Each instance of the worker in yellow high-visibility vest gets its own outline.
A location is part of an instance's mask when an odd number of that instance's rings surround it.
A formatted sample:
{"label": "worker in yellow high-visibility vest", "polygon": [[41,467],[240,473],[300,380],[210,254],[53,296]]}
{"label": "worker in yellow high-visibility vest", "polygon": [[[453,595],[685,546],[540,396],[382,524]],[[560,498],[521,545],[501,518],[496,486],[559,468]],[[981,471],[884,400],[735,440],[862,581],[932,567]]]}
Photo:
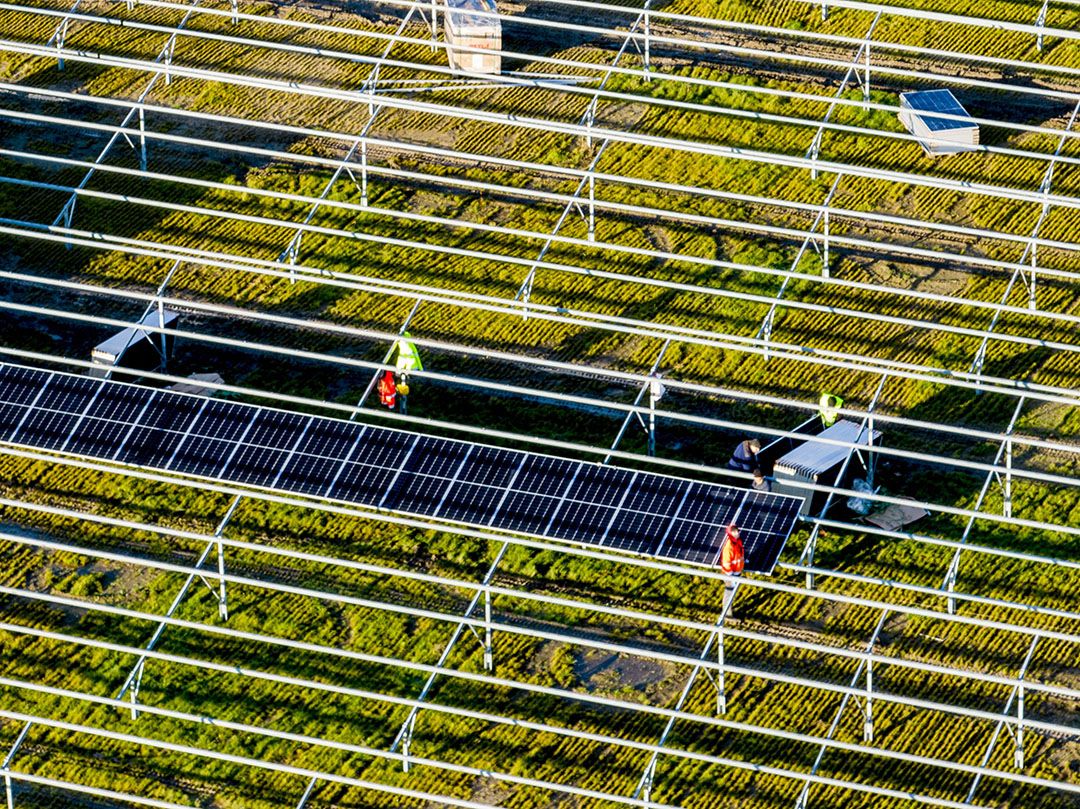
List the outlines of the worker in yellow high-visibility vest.
{"label": "worker in yellow high-visibility vest", "polygon": [[413,342],[409,339],[411,335],[406,331],[397,342],[397,355],[396,366],[402,373],[406,374],[413,371],[422,371],[423,367],[418,350]]}
{"label": "worker in yellow high-visibility vest", "polygon": [[828,393],[823,393],[819,400],[819,414],[822,420],[823,426],[827,428],[836,423],[840,414],[840,410],[843,406],[843,400],[838,396]]}
{"label": "worker in yellow high-visibility vest", "polygon": [[404,332],[397,343],[397,354],[396,363],[400,376],[400,381],[398,385],[398,403],[402,413],[407,413],[407,398],[409,391],[408,374],[413,371],[422,371],[423,367],[418,350],[410,338],[411,336],[408,332]]}

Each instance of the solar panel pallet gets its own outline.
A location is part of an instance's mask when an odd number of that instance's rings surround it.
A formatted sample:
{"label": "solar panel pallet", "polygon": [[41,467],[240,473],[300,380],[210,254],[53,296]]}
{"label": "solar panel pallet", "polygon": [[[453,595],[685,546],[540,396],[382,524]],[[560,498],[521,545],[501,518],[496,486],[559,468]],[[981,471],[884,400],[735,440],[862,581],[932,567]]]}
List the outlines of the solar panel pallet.
{"label": "solar panel pallet", "polygon": [[839,479],[841,469],[850,452],[854,451],[865,470],[867,464],[858,451],[842,446],[824,443],[815,439],[820,438],[864,444],[880,442],[881,432],[874,431],[871,438],[866,429],[852,421],[841,419],[815,436],[799,443],[774,462],[774,492],[804,496],[801,515],[821,513],[828,498],[828,492],[814,492],[811,496],[805,487],[797,484],[815,484],[823,486],[846,485],[858,474],[858,468],[849,462],[843,481]]}
{"label": "solar panel pallet", "polygon": [[[485,12],[494,14],[498,11],[494,0],[448,0],[445,15],[444,31],[449,64],[452,69],[474,73],[497,74],[501,73],[501,58],[502,38],[501,21],[493,17],[483,17],[470,12]],[[487,52],[468,51],[463,48],[482,49]]]}
{"label": "solar panel pallet", "polygon": [[968,121],[942,118],[929,114],[935,112],[971,118],[949,89],[932,90],[901,94],[899,119],[906,129],[920,139],[920,144],[929,155],[938,155],[974,151],[979,146],[979,127],[972,119]]}
{"label": "solar panel pallet", "polygon": [[[162,339],[160,334],[129,327],[112,336],[95,347],[92,352],[91,358],[92,362],[103,367],[90,369],[90,376],[104,379],[115,366],[147,371],[154,370],[161,366],[163,358],[171,355],[174,341],[173,335],[165,335],[163,352],[161,344]],[[140,325],[172,327],[178,316],[176,312],[165,310],[163,322],[157,311],[150,312],[140,321]]]}
{"label": "solar panel pallet", "polygon": [[770,574],[798,518],[802,499],[471,443],[114,382],[0,364],[0,442],[84,456],[117,463],[360,506],[380,512],[416,516],[543,539],[587,544],[596,548],[709,566],[717,564],[725,527],[733,521],[741,527],[747,570]]}

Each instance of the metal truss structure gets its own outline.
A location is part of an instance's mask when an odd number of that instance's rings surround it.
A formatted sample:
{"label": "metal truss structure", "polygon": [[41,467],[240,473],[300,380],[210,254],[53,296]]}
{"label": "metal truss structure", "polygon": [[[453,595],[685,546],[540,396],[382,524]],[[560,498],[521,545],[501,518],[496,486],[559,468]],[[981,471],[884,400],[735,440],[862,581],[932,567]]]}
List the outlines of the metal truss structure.
{"label": "metal truss structure", "polygon": [[[334,753],[465,783],[480,781],[586,807],[703,805],[668,785],[680,768],[775,779],[778,800],[799,809],[855,796],[884,805],[999,806],[1019,789],[1063,807],[1080,795],[1080,780],[1028,766],[1030,750],[1059,745],[1075,759],[1076,665],[1080,611],[1051,603],[1080,577],[1076,507],[1033,515],[1016,503],[1076,494],[1080,442],[1024,424],[1034,410],[1078,408],[1077,377],[993,372],[995,358],[1037,351],[1052,368],[1078,368],[1076,284],[1080,277],[1080,69],[1076,1],[1044,0],[1027,19],[995,19],[857,0],[794,0],[826,21],[845,20],[862,35],[682,14],[649,0],[631,7],[580,0],[544,0],[520,13],[491,15],[533,38],[588,44],[534,54],[511,41],[500,56],[529,68],[484,76],[451,72],[440,53],[438,2],[381,0],[360,14],[279,13],[228,2],[0,3],[0,48],[9,75],[0,84],[0,194],[26,196],[28,216],[0,216],[0,232],[12,251],[79,247],[81,255],[121,257],[164,274],[126,285],[17,262],[0,265],[4,315],[73,327],[124,328],[166,308],[192,315],[199,327],[141,327],[192,344],[370,377],[359,400],[346,403],[233,384],[207,386],[286,407],[360,419],[402,333],[446,366],[414,372],[422,383],[538,402],[564,413],[603,413],[619,425],[610,443],[569,440],[414,414],[379,414],[414,427],[706,477],[718,469],[665,452],[655,424],[721,435],[795,436],[746,414],[783,413],[793,424],[816,412],[816,397],[665,372],[674,348],[713,351],[765,366],[841,375],[866,389],[841,410],[866,430],[919,437],[882,446],[833,442],[869,457],[971,482],[967,501],[935,490],[913,499],[931,514],[930,530],[891,530],[836,518],[827,507],[851,495],[894,506],[914,498],[805,483],[829,498],[779,564],[780,577],[730,580],[711,570],[572,546],[14,447],[0,447],[7,459],[215,495],[228,507],[205,533],[30,496],[2,496],[4,545],[181,577],[183,583],[163,613],[6,582],[3,597],[153,629],[145,644],[0,620],[8,639],[124,660],[126,677],[107,695],[0,672],[3,692],[85,707],[77,719],[0,702],[0,718],[18,730],[0,762],[9,809],[37,788],[123,805],[190,806],[19,767],[36,732],[176,756],[204,773],[225,765],[296,783],[289,806],[317,806],[324,788],[354,789],[378,805],[491,806],[461,789],[425,790],[397,777],[361,778],[358,767],[304,765],[156,735],[163,723]],[[229,536],[241,508],[263,504],[483,541],[491,558],[478,579]],[[394,719],[385,745],[159,704],[143,690],[146,678],[164,670],[274,684],[318,700],[346,697]],[[436,660],[235,627],[237,591],[429,623],[447,636]],[[424,736],[417,721],[429,715],[630,756],[633,775],[584,783],[515,766],[484,767]],[[665,703],[543,683],[522,667],[499,671],[499,639],[520,638],[671,667],[683,686]],[[937,84],[982,95],[974,120],[994,134],[975,154],[1006,170],[1001,180],[918,160],[918,139],[890,124],[898,106],[888,88]],[[682,616],[501,577],[513,550],[683,580],[716,599]],[[177,290],[176,275],[191,266],[264,284],[394,300],[406,314],[399,326],[334,320]],[[657,350],[646,363],[622,365],[416,330],[430,309],[458,318],[639,341]],[[423,685],[409,695],[158,648],[168,631],[408,674]],[[864,571],[819,551],[827,534],[904,545],[934,560],[933,579]],[[1015,662],[939,659],[887,642],[893,623],[1015,646]],[[450,273],[399,274],[376,263],[343,271],[326,257],[356,245],[445,269],[460,261],[501,274],[503,294],[470,289]],[[1005,418],[996,426],[917,417],[894,403],[917,385],[992,401]],[[808,613],[856,611],[873,631],[859,639],[790,631],[753,616],[770,599],[786,599]],[[45,518],[192,548],[192,563],[20,528]],[[591,725],[466,706],[444,696],[443,685],[503,690],[526,702],[582,711]],[[748,719],[732,703],[759,688],[827,706],[821,726]],[[774,246],[783,259],[766,262],[635,238],[648,225]],[[893,744],[892,723],[916,714],[969,728],[971,747],[915,751]],[[773,173],[775,190],[648,173],[627,155]],[[423,188],[453,201],[495,199],[516,215],[504,220],[395,204],[389,187]],[[285,189],[207,177],[198,161],[207,154],[249,169],[276,165],[319,184]],[[670,296],[703,313],[751,306],[750,324],[624,311],[619,302],[634,295]],[[906,354],[875,340],[853,349],[784,325],[791,318],[831,318],[858,332],[911,342]],[[384,596],[259,574],[260,565],[384,578]],[[1045,585],[1005,592],[962,575],[966,559],[1022,571]],[[969,50],[910,43],[895,35],[902,20],[928,21],[975,43]],[[785,132],[785,147],[771,150],[708,136],[733,123]],[[1006,204],[1008,216],[962,219],[884,200],[960,200],[959,210]],[[92,364],[71,355],[3,344],[2,360],[88,370]],[[293,337],[307,335],[388,349],[380,362],[325,348],[299,349]],[[172,216],[187,226],[152,239],[119,223]],[[904,282],[943,267],[967,280],[957,292]],[[179,618],[202,582],[214,596],[217,618]],[[770,743],[813,752],[805,762],[782,765],[753,756]],[[192,98],[220,87],[243,99],[234,109],[205,110]],[[447,595],[433,604],[397,600],[403,582]],[[487,141],[438,137],[452,127],[486,127]],[[636,420],[648,435],[645,453],[622,448]],[[628,716],[656,723],[648,740],[624,731]],[[261,241],[227,250],[220,235],[248,231]],[[125,89],[96,92],[93,76],[118,73]],[[532,139],[537,147],[524,157],[492,144]],[[874,278],[857,258],[908,269]],[[962,347],[944,362],[932,341],[945,335]],[[166,370],[144,375],[150,382],[199,384]],[[980,51],[984,31],[999,32],[1002,52]],[[948,683],[947,697],[906,683]],[[670,405],[650,393],[660,372]],[[738,65],[775,78],[747,82]],[[1042,549],[997,540],[1008,531]],[[718,741],[752,739],[748,754]],[[799,654],[822,669],[786,667]],[[906,148],[912,155],[898,166],[884,158]],[[521,372],[501,380],[492,365]]]}

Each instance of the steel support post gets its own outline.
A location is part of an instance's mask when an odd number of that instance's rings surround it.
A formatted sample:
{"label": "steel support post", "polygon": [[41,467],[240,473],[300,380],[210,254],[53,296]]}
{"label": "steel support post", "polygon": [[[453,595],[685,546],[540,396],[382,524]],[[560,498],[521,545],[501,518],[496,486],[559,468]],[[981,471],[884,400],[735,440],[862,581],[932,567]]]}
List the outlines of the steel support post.
{"label": "steel support post", "polygon": [[[143,656],[135,664],[114,698],[120,701],[131,688],[137,691],[140,686],[145,662],[147,658]],[[34,722],[26,722],[1,765],[0,770],[8,771]],[[193,573],[189,575],[164,616],[167,619],[171,617],[180,604],[197,576]],[[166,621],[161,621],[143,649],[153,650],[168,624]],[[213,541],[209,541],[195,564],[196,569],[201,567],[213,547]],[[137,711],[135,704],[137,697],[132,696],[132,718],[137,718]],[[7,796],[12,801],[10,789]]]}
{"label": "steel support post", "polygon": [[1017,688],[1017,721],[1015,735],[1014,766],[1019,770],[1024,769],[1024,740],[1023,736],[1024,730],[1024,706],[1025,694],[1022,682]]}
{"label": "steel support post", "polygon": [[[819,156],[826,124],[828,124],[838,101],[843,95],[853,77],[864,89],[864,105],[869,105],[870,57],[870,41],[883,12],[879,10],[868,29],[859,48],[852,59],[846,73],[833,97],[824,117],[819,125],[804,159],[810,161],[811,179],[817,179],[818,175],[817,161]],[[865,59],[865,85],[860,76],[860,62]],[[822,19],[826,19],[826,4],[822,3]]]}
{"label": "steel support post", "polygon": [[411,743],[415,727],[416,713],[414,712],[409,715],[401,731],[402,769],[407,774],[410,770],[410,760],[409,762]]}
{"label": "steel support post", "polygon": [[[522,319],[528,319],[527,308],[535,280],[537,269],[543,261],[566,219],[587,183],[589,188],[589,205],[588,237],[590,241],[595,239],[595,215],[594,174],[601,159],[611,142],[611,138],[606,138],[598,147],[582,177],[530,268],[514,299],[522,302]],[[591,148],[592,144],[592,127],[598,106],[598,99],[630,43],[634,41],[634,35],[638,28],[647,17],[647,12],[652,0],[646,0],[644,9],[629,30],[626,37],[585,110],[577,123],[578,128],[585,127],[586,144]]]}
{"label": "steel support post", "polygon": [[[1023,687],[1022,682],[1012,689],[992,734],[979,766],[983,768],[988,766],[1001,733],[1003,729],[1013,732],[1008,723],[1012,722],[1013,701],[1017,699],[1016,716],[1016,729],[1014,757],[1014,765],[1018,769],[1023,769],[1024,762],[1022,729],[1023,725]],[[1039,638],[1037,636],[1032,638],[1018,673],[1018,680],[1022,681],[1026,675],[1034,655]],[[977,773],[974,778],[964,801],[965,804],[971,804],[983,777],[982,773]]]}
{"label": "steel support post", "polygon": [[[810,777],[804,783],[795,803],[795,809],[807,809],[811,779],[816,776],[826,752],[830,748],[823,743],[819,749],[810,773]],[[837,731],[845,709],[852,696],[850,692],[844,694],[825,738],[827,740],[832,740]],[[871,654],[889,614],[889,610],[883,610],[880,615],[865,651],[867,655]],[[850,689],[856,689],[863,674],[863,668],[869,660],[869,656],[861,660],[850,682]],[[868,677],[867,682],[870,688],[871,681]]]}
{"label": "steel support post", "polygon": [[56,29],[54,36],[56,43],[56,49],[58,54],[57,59],[57,68],[62,71],[64,68],[64,61],[61,54],[62,54],[70,20],[71,19],[65,17],[59,24]]}
{"label": "steel support post", "polygon": [[[942,589],[947,595],[947,613],[953,615],[956,611],[956,600],[953,594],[958,573],[962,548],[956,548],[942,584]],[[1019,397],[994,459],[993,466],[998,466],[1007,449],[1011,452],[1011,437],[1025,402],[1025,397]],[[973,510],[977,512],[981,509],[992,482],[998,473],[992,470],[987,473]],[[977,519],[972,515],[968,520],[960,540],[961,545],[966,543]],[[1004,516],[1011,517],[1011,474],[1009,487],[1006,493],[1009,513]]]}
{"label": "steel support post", "polygon": [[[808,248],[814,244],[814,235],[837,190],[842,174],[837,174],[822,204],[821,209],[817,212],[809,230],[803,240],[799,250],[788,269],[788,273],[795,273],[802,258]],[[785,293],[792,275],[787,275],[777,293],[775,302],[771,305],[754,338],[764,342],[763,356],[766,361],[770,358],[770,345],[776,310]]]}
{"label": "steel support post", "polygon": [[646,0],[643,13],[644,24],[643,29],[644,36],[643,43],[643,78],[647,81],[651,81],[650,64],[650,36],[651,30],[650,21],[649,6],[652,0]]}
{"label": "steel support post", "polygon": [[485,616],[484,633],[484,666],[486,670],[493,671],[493,654],[491,616],[491,593],[490,588],[484,588],[484,612]]}
{"label": "steel support post", "polygon": [[[119,125],[117,132],[113,134],[95,160],[94,165],[86,173],[77,187],[80,190],[86,187],[96,170],[97,166],[104,162],[119,137],[120,133],[131,121],[161,76],[163,71],[157,70]],[[64,227],[70,229],[77,197],[77,193],[73,192],[57,217],[52,223],[54,227],[63,222]],[[162,50],[156,58],[154,64],[167,60],[165,67],[166,83],[168,83],[168,68],[171,63],[172,53],[177,33],[173,33]],[[176,28],[177,32],[185,26],[201,0],[193,0],[186,14]]]}
{"label": "steel support post", "polygon": [[1005,455],[1005,463],[1006,469],[1003,490],[1003,500],[1002,511],[1004,516],[1008,517],[1012,517],[1012,460],[1013,458],[1012,439],[1007,437],[1005,441],[1006,446]]}
{"label": "steel support post", "polygon": [[594,174],[590,172],[588,176],[588,187],[589,207],[587,237],[589,242],[595,241],[595,178]]}
{"label": "steel support post", "polygon": [[716,710],[718,715],[726,714],[727,709],[725,663],[724,636],[722,624],[719,624],[716,633],[717,657],[718,666],[715,685],[717,694]]}
{"label": "steel support post", "polygon": [[[643,796],[647,788],[650,792],[654,781],[657,762],[660,754],[674,726],[677,717],[671,716],[665,726],[656,745],[657,750],[652,752],[642,775],[632,796],[635,799]],[[722,608],[716,622],[717,632],[709,633],[698,661],[707,661],[712,651],[713,644],[717,639],[723,624],[731,609],[741,580],[735,579],[729,586],[725,585]],[[708,677],[708,670],[703,668],[700,662],[692,668],[685,685],[674,707],[675,712],[681,711],[690,694],[700,672],[704,670]]]}
{"label": "steel support post", "polygon": [[131,720],[137,720],[139,715],[137,708],[138,698],[145,666],[145,661],[141,661],[135,665],[134,677],[129,688],[129,695],[131,706]]}
{"label": "steel support post", "polygon": [[822,271],[823,277],[828,278],[830,277],[829,229],[830,227],[828,208],[823,213],[823,240]]}
{"label": "steel support post", "polygon": [[[613,442],[610,447],[611,452],[617,450],[625,434],[637,411],[633,410],[627,413]],[[664,356],[670,344],[670,339],[665,339],[648,373],[648,377],[654,376],[657,372]],[[639,390],[632,407],[637,408],[646,394],[651,394],[651,381],[648,378]],[[613,455],[608,453],[601,462],[605,464],[610,463]]]}
{"label": "steel support post", "polygon": [[367,140],[363,139],[361,143],[361,204],[364,208],[368,206],[368,147]]}
{"label": "steel support post", "polygon": [[[1080,101],[1078,101],[1073,110],[1062,134],[1059,139],[1055,152],[1045,170],[1040,183],[1039,192],[1044,198],[1040,215],[1033,228],[1028,241],[1000,301],[1001,307],[1007,303],[1017,280],[1024,282],[1028,293],[1028,309],[1038,312],[1036,294],[1037,250],[1037,240],[1041,229],[1049,213],[1050,207],[1049,197],[1052,186],[1055,166],[1071,131],[1080,112]],[[994,331],[1001,316],[1001,309],[996,309],[987,328],[988,334],[982,340],[968,371],[976,375],[976,384],[980,384],[990,336]],[[1027,281],[1023,278],[1022,266],[1026,259],[1030,261],[1030,277]]]}
{"label": "steel support post", "polygon": [[1037,50],[1041,53],[1043,49],[1044,41],[1044,34],[1042,30],[1044,28],[1048,9],[1049,0],[1044,0],[1036,19],[1035,26],[1040,29],[1036,37],[1036,44]]}
{"label": "steel support post", "polygon": [[642,798],[647,808],[651,803],[651,791],[655,776],[657,758],[653,757],[650,761],[646,768],[642,782]]}
{"label": "steel support post", "polygon": [[864,65],[865,69],[865,80],[863,88],[864,104],[864,108],[869,110],[871,95],[871,46],[868,40],[865,46],[865,61]]}
{"label": "steel support post", "polygon": [[223,543],[220,540],[217,544],[217,551],[219,578],[219,613],[222,620],[228,621],[227,597],[225,571]]}
{"label": "steel support post", "polygon": [[865,742],[869,743],[873,742],[873,671],[873,660],[868,656],[865,661],[866,669],[865,700],[865,713],[863,737]]}
{"label": "steel support post", "polygon": [[[464,619],[470,619],[482,596],[482,592],[486,592],[497,569],[509,548],[509,543],[504,542],[500,547],[494,559],[481,582],[481,588],[476,591],[463,616]],[[390,748],[390,752],[396,752],[399,747],[411,740],[416,717],[420,710],[420,704],[412,708]],[[438,669],[444,666],[457,642],[469,624],[462,620],[456,627],[435,665]],[[431,672],[417,698],[417,703],[422,703],[427,697],[437,677],[437,672]]]}

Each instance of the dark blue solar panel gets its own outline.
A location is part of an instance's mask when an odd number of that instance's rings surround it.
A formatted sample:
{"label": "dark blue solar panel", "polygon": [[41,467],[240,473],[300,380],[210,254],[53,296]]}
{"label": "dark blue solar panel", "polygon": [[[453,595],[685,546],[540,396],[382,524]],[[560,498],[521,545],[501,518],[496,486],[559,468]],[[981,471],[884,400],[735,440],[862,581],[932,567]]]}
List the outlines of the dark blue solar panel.
{"label": "dark blue solar panel", "polygon": [[187,427],[187,435],[178,443],[166,468],[186,474],[215,477],[222,477],[224,466],[238,447],[237,443],[245,437],[258,411],[255,407],[214,400],[205,400],[206,404]]}
{"label": "dark blue solar panel", "polygon": [[0,365],[0,429],[19,443],[290,492],[322,496],[346,502],[706,565],[716,564],[725,525],[736,519],[741,528],[748,570],[770,572],[797,519],[802,500],[587,463],[366,426],[124,384]]}
{"label": "dark blue solar panel", "polygon": [[8,365],[0,366],[0,440],[7,440],[26,415],[28,407],[42,392],[42,386],[50,376],[48,372]]}
{"label": "dark blue solar panel", "polygon": [[612,523],[606,530],[606,535],[601,538],[600,544],[607,547],[651,554],[655,554],[668,528],[674,521],[674,516],[683,503],[684,496],[688,493],[693,484],[687,481],[648,475],[639,475],[632,490]]}
{"label": "dark blue solar panel", "polygon": [[443,439],[424,436],[420,439],[383,503],[385,508],[420,514],[432,514],[439,506],[469,453],[470,446],[461,442],[449,442]]}
{"label": "dark blue solar panel", "polygon": [[58,449],[64,444],[69,434],[102,382],[84,377],[77,377],[57,374],[45,387],[43,394],[37,398],[33,410],[12,435],[11,440],[47,449]]}
{"label": "dark blue solar panel", "polygon": [[502,499],[518,470],[523,467],[523,456],[519,453],[492,447],[477,446],[466,462],[457,480],[450,488],[448,496],[433,515],[479,525],[488,525],[496,507]]}
{"label": "dark blue solar panel", "polygon": [[300,493],[326,495],[336,482],[338,473],[343,470],[344,464],[366,429],[361,425],[319,419],[314,422],[301,439],[292,457],[285,465],[278,483],[279,488]]}
{"label": "dark blue solar panel", "polygon": [[524,466],[515,483],[513,489],[502,502],[492,519],[491,526],[523,533],[544,533],[554,516],[553,511],[558,506],[574,480],[575,475],[584,464],[545,456],[530,455],[526,458]]}
{"label": "dark blue solar panel", "polygon": [[738,522],[748,569],[764,573],[771,573],[787,539],[791,529],[798,517],[801,504],[798,498],[778,498],[767,493],[748,491]]}
{"label": "dark blue solar panel", "polygon": [[130,426],[149,398],[150,393],[123,387],[104,386],[77,425],[63,449],[68,452],[109,458],[115,450],[120,439],[130,430]]}
{"label": "dark blue solar panel", "polygon": [[137,424],[127,437],[122,439],[115,460],[131,464],[164,468],[183,438],[188,426],[208,400],[166,392],[157,392],[139,418]]}
{"label": "dark blue solar panel", "polygon": [[617,516],[617,507],[628,493],[631,480],[635,477],[634,473],[627,470],[596,464],[584,464],[569,486],[565,497],[556,510],[545,532],[558,538],[576,541],[596,541],[605,534],[607,527]]}
{"label": "dark blue solar panel", "polygon": [[720,548],[717,529],[730,524],[736,517],[747,490],[694,482],[664,544],[656,553],[660,555],[681,560],[707,564],[712,564]]}
{"label": "dark blue solar panel", "polygon": [[930,131],[934,132],[955,129],[968,129],[976,126],[975,122],[939,118],[925,113],[936,112],[953,115],[969,117],[967,112],[960,104],[952,93],[946,89],[938,89],[904,94],[903,98],[905,103],[918,113],[920,118]]}
{"label": "dark blue solar panel", "polygon": [[231,480],[252,485],[265,486],[275,483],[292,450],[299,442],[306,428],[314,419],[296,414],[267,410],[260,410],[243,442],[227,461],[223,473]]}

